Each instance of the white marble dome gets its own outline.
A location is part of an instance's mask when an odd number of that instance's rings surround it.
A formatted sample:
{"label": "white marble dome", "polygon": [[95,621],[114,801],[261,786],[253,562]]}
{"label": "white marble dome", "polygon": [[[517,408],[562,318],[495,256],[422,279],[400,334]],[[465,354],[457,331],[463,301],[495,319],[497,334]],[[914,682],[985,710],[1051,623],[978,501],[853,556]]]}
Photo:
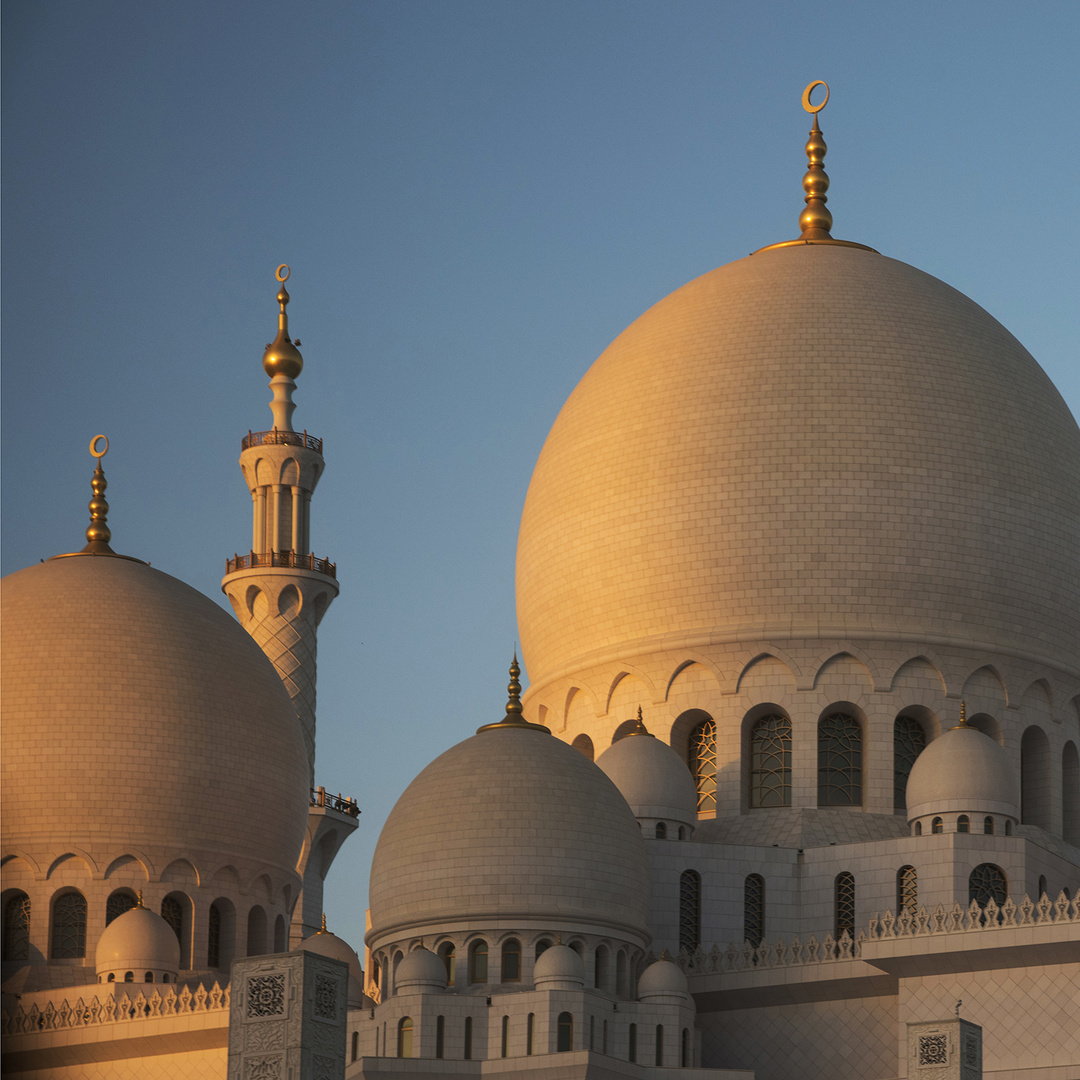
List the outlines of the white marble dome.
{"label": "white marble dome", "polygon": [[673,822],[694,828],[697,822],[697,792],[687,765],[669,745],[646,733],[632,733],[617,741],[600,755],[596,763],[618,788],[637,818]]}
{"label": "white marble dome", "polygon": [[154,982],[176,981],[180,963],[180,945],[174,930],[160,915],[140,905],[120,914],[106,927],[98,941],[95,956],[95,965],[99,981],[110,980],[123,983],[129,971],[134,982],[145,982],[147,972],[152,973]]}
{"label": "white marble dome", "polygon": [[1016,821],[1020,814],[1020,791],[1016,770],[1004,749],[977,728],[964,724],[952,728],[930,743],[916,759],[909,775],[906,792],[908,822],[934,815],[958,814],[1001,815]]}
{"label": "white marble dome", "polygon": [[294,874],[306,826],[308,795],[307,761],[295,713],[278,674],[251,637],[223,609],[186,584],[140,562],[120,557],[81,555],[54,559],[9,575],[2,584],[4,752],[2,763],[2,805],[5,845],[43,862],[81,848],[105,870],[110,860],[131,851],[145,852],[163,868],[170,858],[196,859],[207,869],[218,862],[275,867],[283,874]]}
{"label": "white marble dome", "polygon": [[364,977],[362,967],[357,953],[346,941],[326,929],[324,924],[324,928],[305,938],[292,951],[303,951],[338,960],[348,965],[349,970],[348,989],[348,999],[351,1004],[360,1003],[363,999],[363,989]]}
{"label": "white marble dome", "polygon": [[561,943],[548,947],[535,962],[534,973],[534,984],[537,990],[566,989],[581,988],[584,984],[585,977],[583,960],[575,950]]}
{"label": "white marble dome", "polygon": [[685,1001],[689,996],[688,984],[685,974],[676,964],[664,957],[650,965],[643,971],[638,981],[638,998],[643,1001],[665,1001],[674,1002]]}
{"label": "white marble dome", "polygon": [[642,946],[648,942],[649,869],[639,826],[616,787],[591,761],[544,730],[522,725],[501,725],[487,729],[451,748],[424,769],[400,797],[383,827],[372,862],[370,904],[371,926],[366,939],[372,949],[407,937],[501,928],[611,934]]}
{"label": "white marble dome", "polygon": [[942,282],[912,267],[864,249],[804,244],[764,251],[707,273],[660,301],[623,332],[596,361],[561,409],[535,467],[521,521],[517,561],[517,603],[521,640],[533,688],[612,658],[748,639],[897,637],[1007,649],[1073,667],[1080,645],[1080,432],[1059,393],[1023,346],[977,304]]}
{"label": "white marble dome", "polygon": [[430,989],[441,990],[447,987],[447,971],[443,959],[421,945],[407,954],[399,964],[394,977],[395,990],[399,992],[409,990]]}

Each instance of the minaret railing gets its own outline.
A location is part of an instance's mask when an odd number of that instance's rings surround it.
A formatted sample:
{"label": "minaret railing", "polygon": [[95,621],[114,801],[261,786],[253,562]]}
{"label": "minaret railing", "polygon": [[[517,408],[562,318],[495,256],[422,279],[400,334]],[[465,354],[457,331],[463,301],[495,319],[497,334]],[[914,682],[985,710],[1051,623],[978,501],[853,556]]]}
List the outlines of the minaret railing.
{"label": "minaret railing", "polygon": [[313,553],[305,554],[286,550],[260,553],[252,551],[245,555],[235,554],[233,558],[226,560],[226,575],[242,570],[257,568],[284,568],[305,569],[321,573],[336,580],[336,564],[327,558],[317,558]]}
{"label": "minaret railing", "polygon": [[299,432],[275,428],[269,431],[249,432],[242,440],[242,450],[246,450],[252,447],[264,445],[289,445],[302,447],[322,454],[323,440],[314,436],[309,435],[307,431]]}

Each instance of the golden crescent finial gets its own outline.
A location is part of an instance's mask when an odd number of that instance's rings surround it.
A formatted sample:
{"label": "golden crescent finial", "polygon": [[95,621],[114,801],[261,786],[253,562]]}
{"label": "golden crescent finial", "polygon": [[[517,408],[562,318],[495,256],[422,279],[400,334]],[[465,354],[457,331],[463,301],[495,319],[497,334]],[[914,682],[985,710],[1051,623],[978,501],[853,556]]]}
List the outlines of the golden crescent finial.
{"label": "golden crescent finial", "polygon": [[286,264],[280,264],[276,270],[275,275],[277,280],[282,283],[287,281],[291,272],[289,266]]}
{"label": "golden crescent finial", "polygon": [[[812,114],[817,114],[827,105],[830,93],[828,85],[822,80],[815,80],[808,85],[805,89],[802,98],[802,105],[805,111]],[[811,97],[814,90],[820,86],[825,87],[825,97],[817,106],[811,104]]]}
{"label": "golden crescent finial", "polygon": [[[89,452],[95,459],[100,459],[107,454],[109,447],[109,439],[103,434],[97,434],[91,440],[89,446]],[[104,440],[104,449],[97,449],[100,440]]]}

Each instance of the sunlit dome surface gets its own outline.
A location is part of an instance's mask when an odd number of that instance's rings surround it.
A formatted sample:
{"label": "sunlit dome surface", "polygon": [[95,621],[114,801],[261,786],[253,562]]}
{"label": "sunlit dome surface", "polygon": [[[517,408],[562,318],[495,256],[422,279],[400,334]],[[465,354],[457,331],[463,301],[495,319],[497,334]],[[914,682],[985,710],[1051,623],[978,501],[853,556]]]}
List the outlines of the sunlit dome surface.
{"label": "sunlit dome surface", "polygon": [[1065,403],[1030,354],[984,310],[954,289],[917,269],[865,249],[801,244],[762,252],[702,275],[657,304],[620,335],[594,364],[562,408],[537,462],[525,505],[518,544],[517,603],[523,651],[533,685],[613,655],[760,637],[896,637],[997,647],[1074,667],[1080,643],[1080,434]]}

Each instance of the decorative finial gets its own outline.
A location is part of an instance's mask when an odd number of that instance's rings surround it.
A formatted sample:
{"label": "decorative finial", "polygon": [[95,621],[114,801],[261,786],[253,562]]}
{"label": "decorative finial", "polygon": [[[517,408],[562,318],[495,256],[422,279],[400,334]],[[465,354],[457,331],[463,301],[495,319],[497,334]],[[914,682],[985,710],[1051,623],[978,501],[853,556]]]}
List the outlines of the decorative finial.
{"label": "decorative finial", "polygon": [[638,735],[642,735],[650,737],[655,737],[648,731],[643,722],[643,715],[641,706],[639,704],[637,712],[636,722],[634,727],[626,733],[627,736]]}
{"label": "decorative finial", "polygon": [[956,1003],[955,1010],[955,1014],[958,1019],[960,1015],[960,1011],[962,1004],[962,999],[958,999]]}
{"label": "decorative finial", "polygon": [[967,726],[966,715],[966,701],[962,698],[960,705],[960,719],[959,726],[965,727]]}
{"label": "decorative finial", "polygon": [[81,553],[115,555],[109,544],[111,533],[107,525],[107,517],[109,506],[104,495],[107,483],[101,464],[101,460],[109,450],[109,441],[105,435],[100,434],[93,437],[89,445],[90,454],[96,459],[96,466],[91,482],[93,496],[88,505],[91,521],[85,532],[87,544]]}
{"label": "decorative finial", "polygon": [[[813,126],[809,134],[805,149],[808,160],[808,167],[802,181],[806,206],[799,218],[802,240],[824,240],[831,239],[830,231],[833,223],[832,213],[826,207],[829,178],[824,169],[823,162],[827,149],[818,121],[817,115],[829,101],[829,88],[823,81],[818,80],[809,84],[804,91],[802,99],[803,108],[814,116]],[[813,105],[810,100],[814,91],[818,86],[825,87],[825,96],[819,104]]]}
{"label": "decorative finial", "polygon": [[510,728],[538,730],[550,734],[550,730],[544,725],[530,723],[524,719],[520,700],[521,686],[519,679],[521,670],[517,659],[515,650],[509,671],[510,679],[508,686],[508,698],[505,708],[505,714],[500,722],[484,725],[477,729],[477,734],[484,731]]}
{"label": "decorative finial", "polygon": [[278,333],[274,341],[266,348],[263,358],[263,367],[268,376],[273,377],[283,375],[293,381],[300,373],[303,366],[303,358],[289,336],[288,318],[286,308],[291,298],[284,285],[290,275],[290,270],[287,264],[282,264],[276,269],[275,277],[282,284],[276,298],[280,304]]}
{"label": "decorative finial", "polygon": [[136,907],[140,908],[144,908],[143,898],[143,894],[142,890],[138,890],[137,895],[137,900]]}

